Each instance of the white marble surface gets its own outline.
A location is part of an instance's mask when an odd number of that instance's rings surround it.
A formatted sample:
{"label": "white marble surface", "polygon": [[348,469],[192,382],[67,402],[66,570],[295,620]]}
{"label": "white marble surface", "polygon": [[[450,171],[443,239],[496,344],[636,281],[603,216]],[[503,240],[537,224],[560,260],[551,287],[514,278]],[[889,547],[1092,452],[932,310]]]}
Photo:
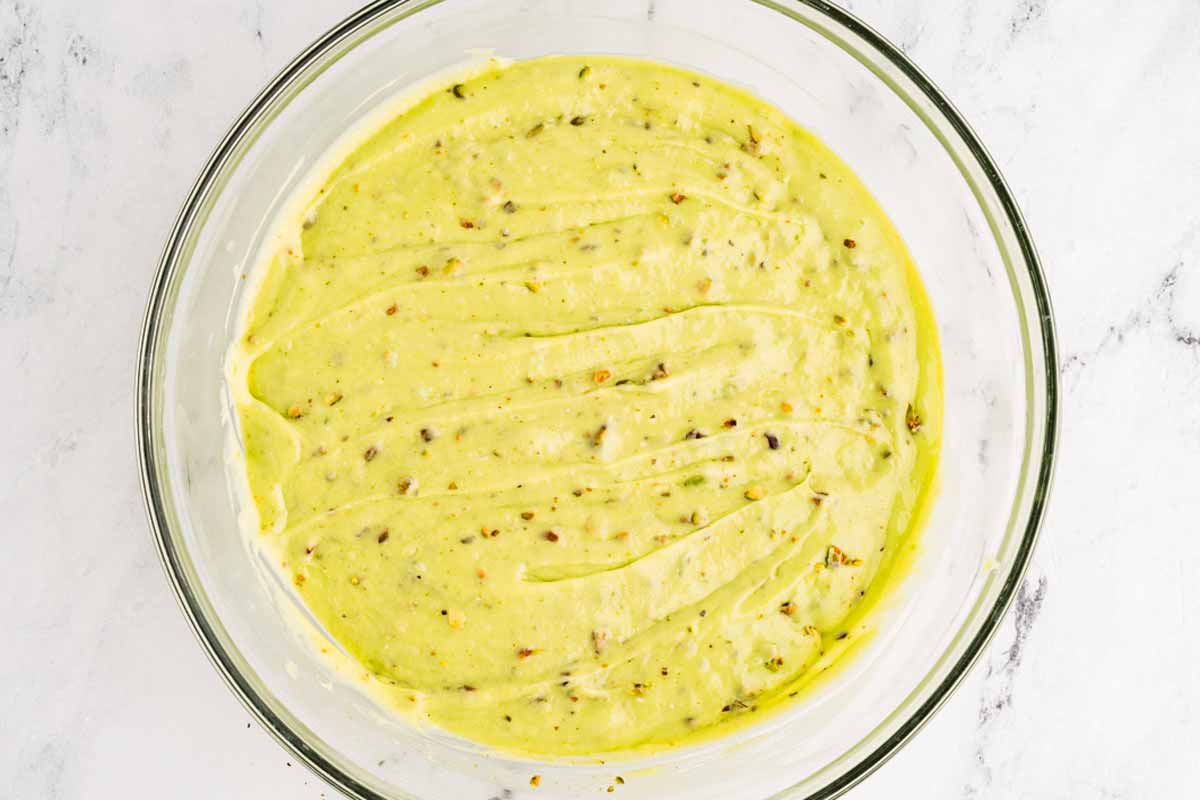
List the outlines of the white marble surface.
{"label": "white marble surface", "polygon": [[[1040,547],[1014,612],[965,684],[914,742],[852,793],[850,798],[1150,798],[1191,796],[1200,782],[1200,580],[1200,47],[1200,5],[1194,0],[1132,4],[1113,0],[856,0],[851,8],[902,46],[959,105],[994,153],[1029,219],[1049,274],[1062,345],[1063,425],[1057,484]],[[136,476],[131,395],[138,328],[151,275],[169,224],[208,151],[244,103],[291,55],[355,5],[355,0],[186,0],[130,1],[0,0],[0,464],[0,606],[8,628],[0,648],[0,798],[318,798],[335,796],[250,721],[196,646],[168,588],[143,519]]]}

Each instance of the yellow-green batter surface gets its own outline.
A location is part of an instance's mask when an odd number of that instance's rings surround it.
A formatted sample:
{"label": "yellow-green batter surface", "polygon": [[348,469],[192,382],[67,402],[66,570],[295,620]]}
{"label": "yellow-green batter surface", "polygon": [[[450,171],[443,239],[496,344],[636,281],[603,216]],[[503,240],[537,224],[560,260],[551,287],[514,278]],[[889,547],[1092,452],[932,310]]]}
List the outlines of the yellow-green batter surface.
{"label": "yellow-green batter surface", "polygon": [[580,754],[678,744],[777,704],[806,679],[806,669],[857,634],[848,619],[876,594],[926,499],[936,460],[941,413],[939,354],[925,298],[901,240],[861,184],[829,150],[777,110],[735,88],[660,64],[601,57],[563,57],[492,66],[415,104],[356,148],[322,184],[290,246],[266,266],[231,370],[251,491],[267,542],[308,607],[335,638],[418,717],[475,741],[538,754]]}

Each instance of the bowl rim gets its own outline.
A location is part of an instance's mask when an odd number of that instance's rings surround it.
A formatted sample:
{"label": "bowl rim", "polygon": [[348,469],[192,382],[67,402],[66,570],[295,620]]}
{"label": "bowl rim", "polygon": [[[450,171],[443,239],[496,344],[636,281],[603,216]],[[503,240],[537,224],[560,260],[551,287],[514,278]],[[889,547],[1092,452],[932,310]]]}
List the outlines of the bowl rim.
{"label": "bowl rim", "polygon": [[[325,31],[278,72],[235,119],[206,162],[183,203],[165,243],[150,288],[140,335],[134,394],[135,434],[141,487],[147,518],[163,567],[183,614],[216,670],[240,702],[277,742],[336,790],[359,800],[388,800],[346,772],[324,753],[310,745],[276,714],[241,673],[203,613],[170,534],[171,524],[163,503],[164,492],[154,445],[154,369],[168,288],[179,267],[184,243],[213,189],[215,177],[307,69],[354,34],[393,11],[410,7],[402,19],[439,4],[444,0],[374,0]],[[924,702],[917,706],[892,734],[825,785],[805,796],[805,800],[831,800],[850,790],[895,755],[951,696],[987,647],[1021,587],[1045,514],[1055,466],[1061,401],[1058,385],[1058,349],[1053,314],[1044,273],[1027,225],[1009,187],[979,137],[942,91],[893,43],[850,12],[826,0],[750,0],[811,28],[815,27],[786,4],[804,7],[859,38],[910,81],[958,136],[986,178],[1015,237],[1031,286],[1037,322],[1025,322],[1027,331],[1041,334],[1045,388],[1042,442],[1030,442],[1027,456],[1040,449],[1035,476],[1027,460],[1023,478],[1036,477],[1027,518],[1013,561],[993,605],[960,656]],[[857,56],[851,45],[825,36],[883,80],[929,127],[929,121],[890,80]],[[772,796],[779,799],[800,797],[792,786]]]}

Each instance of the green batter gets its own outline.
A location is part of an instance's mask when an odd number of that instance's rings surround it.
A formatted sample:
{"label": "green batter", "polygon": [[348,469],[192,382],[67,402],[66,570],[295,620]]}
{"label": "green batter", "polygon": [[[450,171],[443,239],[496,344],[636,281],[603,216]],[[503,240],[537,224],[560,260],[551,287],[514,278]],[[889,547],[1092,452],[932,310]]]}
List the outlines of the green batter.
{"label": "green batter", "polygon": [[266,542],[317,619],[412,714],[472,740],[537,754],[584,754],[675,745],[779,704],[862,632],[851,620],[885,587],[889,563],[908,546],[934,476],[941,421],[940,367],[934,324],[915,271],[897,233],[859,181],[826,147],[780,112],[732,86],[661,64],[605,57],[561,57],[490,66],[418,101],[356,148],[326,179],[286,246],[265,266],[231,368],[249,484]]}

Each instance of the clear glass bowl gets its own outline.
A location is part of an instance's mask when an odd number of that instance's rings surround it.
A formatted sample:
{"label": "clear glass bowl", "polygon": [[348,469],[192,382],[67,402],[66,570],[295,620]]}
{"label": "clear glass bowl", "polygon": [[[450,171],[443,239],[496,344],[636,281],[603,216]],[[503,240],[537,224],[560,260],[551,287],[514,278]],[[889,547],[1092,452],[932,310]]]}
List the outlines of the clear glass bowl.
{"label": "clear glass bowl", "polygon": [[[199,639],[233,690],[284,746],[340,790],[355,798],[488,798],[510,791],[545,798],[576,797],[605,789],[621,773],[623,798],[833,797],[862,779],[906,741],[949,695],[987,643],[1015,593],[1036,538],[1051,477],[1057,415],[1056,358],[1050,307],[1034,248],[1013,198],[978,139],[942,94],[891,44],[850,15],[819,0],[697,2],[693,0],[387,0],[370,5],[329,31],[283,70],[236,121],[205,167],[171,232],[151,293],[143,332],[137,388],[138,442],[147,507],[166,569]],[[882,628],[838,675],[793,707],[747,730],[693,748],[611,765],[585,760],[534,763],[511,758],[409,726],[332,672],[291,620],[287,596],[241,532],[227,465],[231,418],[223,368],[248,270],[279,207],[336,138],[395,93],[459,62],[477,47],[514,59],[557,53],[610,53],[664,60],[749,87],[821,137],[857,172],[891,216],[920,267],[938,319],[945,369],[945,428],[939,494],[914,568],[880,621]]]}

